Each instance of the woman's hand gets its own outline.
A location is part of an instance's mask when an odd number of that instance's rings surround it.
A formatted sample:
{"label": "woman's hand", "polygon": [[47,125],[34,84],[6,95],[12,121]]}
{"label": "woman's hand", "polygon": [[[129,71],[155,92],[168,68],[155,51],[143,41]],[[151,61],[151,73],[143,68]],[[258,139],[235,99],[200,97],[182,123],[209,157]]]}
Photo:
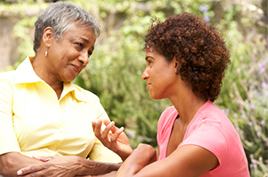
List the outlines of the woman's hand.
{"label": "woman's hand", "polygon": [[[102,142],[102,144],[111,150],[119,155],[123,161],[130,155],[133,151],[131,147],[128,139],[125,133],[123,132],[124,128],[122,126],[120,129],[116,127],[114,122],[110,122],[109,120],[97,120],[96,122],[92,122],[93,129],[96,137]],[[102,122],[105,126],[105,127],[102,131]]]}
{"label": "woman's hand", "polygon": [[77,175],[78,174],[78,170],[82,167],[82,165],[79,160],[79,157],[73,156],[50,156],[46,157],[32,157],[43,162],[45,163],[38,165],[34,165],[24,168],[20,169],[17,173],[18,176],[30,177],[34,176],[35,177],[43,176],[56,177],[73,177]]}
{"label": "woman's hand", "polygon": [[116,177],[121,177],[132,176],[139,172],[142,169],[149,164],[155,161],[156,161],[156,151],[152,146],[144,144],[139,144],[139,145],[129,157],[122,165],[119,169],[116,174]]}

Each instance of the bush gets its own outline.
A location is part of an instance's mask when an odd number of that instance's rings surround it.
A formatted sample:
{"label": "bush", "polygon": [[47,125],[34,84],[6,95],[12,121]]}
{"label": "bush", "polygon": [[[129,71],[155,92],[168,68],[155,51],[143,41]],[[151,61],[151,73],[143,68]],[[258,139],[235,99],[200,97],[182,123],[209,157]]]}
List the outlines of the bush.
{"label": "bush", "polygon": [[[227,46],[231,53],[231,59],[232,63],[229,67],[223,84],[221,93],[215,104],[221,108],[232,121],[240,136],[248,159],[252,177],[263,177],[268,175],[268,164],[267,160],[268,148],[267,134],[268,128],[268,79],[266,67],[268,63],[267,44],[267,20],[267,14],[263,5],[265,0],[257,0],[250,4],[247,0],[243,0],[238,3],[229,0],[215,1],[205,1],[195,0],[181,1],[177,0],[171,1],[154,0],[150,1],[131,1],[103,0],[99,1],[71,0],[75,3],[90,11],[99,22],[101,26],[101,36],[97,41],[94,53],[90,59],[88,67],[74,81],[79,85],[91,91],[99,96],[102,103],[110,118],[115,121],[117,126],[124,126],[133,148],[141,142],[157,146],[156,142],[157,122],[161,113],[166,107],[171,105],[168,100],[155,101],[151,99],[141,75],[145,66],[143,47],[143,39],[150,24],[149,21],[152,16],[158,16],[162,22],[168,16],[186,11],[202,17],[206,22],[215,25],[226,39]],[[22,16],[22,21],[18,23],[14,29],[14,33],[22,42],[20,46],[21,60],[32,51],[31,40],[23,34],[28,32],[26,28],[30,27],[36,17]],[[10,9],[22,15],[20,5]],[[0,15],[7,9],[0,4]],[[36,8],[44,9],[47,5],[38,4]]]}

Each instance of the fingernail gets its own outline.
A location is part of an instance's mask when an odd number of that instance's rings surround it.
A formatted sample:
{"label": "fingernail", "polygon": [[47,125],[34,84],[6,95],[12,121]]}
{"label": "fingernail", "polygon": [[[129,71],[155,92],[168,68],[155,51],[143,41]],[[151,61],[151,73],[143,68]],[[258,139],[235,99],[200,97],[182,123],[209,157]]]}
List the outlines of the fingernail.
{"label": "fingernail", "polygon": [[18,172],[17,170],[17,175],[21,175],[22,173],[22,171],[20,169]]}

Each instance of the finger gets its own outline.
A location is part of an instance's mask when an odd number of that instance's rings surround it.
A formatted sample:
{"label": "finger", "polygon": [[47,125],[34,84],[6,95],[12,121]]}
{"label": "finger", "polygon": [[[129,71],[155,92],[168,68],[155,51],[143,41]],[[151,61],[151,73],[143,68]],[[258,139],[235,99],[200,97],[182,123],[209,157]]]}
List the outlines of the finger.
{"label": "finger", "polygon": [[95,131],[95,130],[97,122],[95,121],[93,121],[91,122],[94,133]]}
{"label": "finger", "polygon": [[31,173],[33,173],[39,171],[43,169],[42,165],[34,165],[24,168],[21,169],[17,171],[17,175],[25,175]]}
{"label": "finger", "polygon": [[99,120],[98,119],[95,125],[95,128],[94,132],[95,136],[99,138],[101,134],[101,130],[102,122]]}
{"label": "finger", "polygon": [[112,135],[111,140],[113,142],[115,142],[123,131],[124,131],[124,127],[122,127],[119,129]]}
{"label": "finger", "polygon": [[108,135],[111,129],[114,127],[115,123],[113,121],[109,123],[105,128],[101,134],[101,138],[103,139],[107,139],[109,141],[108,137],[109,139]]}
{"label": "finger", "polygon": [[49,161],[53,159],[53,157],[49,156],[33,156],[31,157],[37,160],[41,160],[39,161],[45,162]]}
{"label": "finger", "polygon": [[[118,128],[115,126],[114,126],[110,129],[112,133],[114,133],[120,128]],[[103,121],[104,125],[108,126],[110,124],[110,120],[106,119],[104,120]]]}
{"label": "finger", "polygon": [[112,122],[108,119],[103,119],[103,122],[105,126],[106,126]]}

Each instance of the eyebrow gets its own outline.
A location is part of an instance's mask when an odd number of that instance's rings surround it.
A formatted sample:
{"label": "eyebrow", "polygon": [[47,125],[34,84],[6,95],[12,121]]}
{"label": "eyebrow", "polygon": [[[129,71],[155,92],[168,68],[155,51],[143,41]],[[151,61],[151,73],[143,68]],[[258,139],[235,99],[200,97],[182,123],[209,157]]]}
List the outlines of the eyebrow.
{"label": "eyebrow", "polygon": [[81,39],[87,43],[89,43],[89,40],[83,37],[80,37]]}
{"label": "eyebrow", "polygon": [[146,56],[145,58],[146,62],[149,58],[154,59],[152,56]]}

